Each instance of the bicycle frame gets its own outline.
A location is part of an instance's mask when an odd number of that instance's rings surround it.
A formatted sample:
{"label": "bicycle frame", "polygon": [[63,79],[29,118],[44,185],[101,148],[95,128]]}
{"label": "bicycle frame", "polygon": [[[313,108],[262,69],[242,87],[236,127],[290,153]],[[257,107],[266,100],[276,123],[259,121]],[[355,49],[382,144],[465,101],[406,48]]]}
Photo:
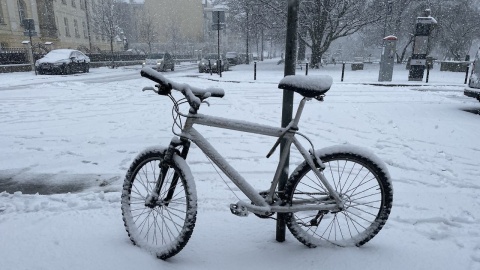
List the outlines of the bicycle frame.
{"label": "bicycle frame", "polygon": [[[285,213],[309,210],[329,210],[334,211],[343,209],[343,202],[335,190],[328,182],[321,172],[315,165],[315,156],[306,150],[295,137],[298,129],[298,123],[305,104],[309,98],[302,98],[295,117],[286,128],[280,128],[244,121],[212,116],[193,113],[189,113],[180,136],[189,140],[196,144],[229,178],[255,205],[240,200],[238,204],[255,213],[262,213],[281,212]],[[306,200],[290,206],[270,205],[273,203],[276,189],[287,158],[287,151],[283,151],[266,199],[261,196],[215,149],[194,127],[194,124],[262,135],[283,138],[285,142],[283,150],[289,149],[293,143],[325,187],[329,193],[322,199],[323,204],[319,204],[319,200],[306,201]],[[323,164],[317,158],[319,164]],[[278,146],[279,140],[277,143],[274,147]]]}

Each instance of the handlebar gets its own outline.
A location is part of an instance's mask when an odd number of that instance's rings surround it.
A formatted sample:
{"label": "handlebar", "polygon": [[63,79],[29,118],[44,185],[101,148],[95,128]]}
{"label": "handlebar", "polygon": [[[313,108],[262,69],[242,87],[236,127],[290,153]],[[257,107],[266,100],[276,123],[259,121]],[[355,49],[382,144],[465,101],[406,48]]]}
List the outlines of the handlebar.
{"label": "handlebar", "polygon": [[219,88],[210,88],[204,89],[191,86],[187,84],[177,83],[170,80],[164,77],[163,75],[149,67],[144,67],[141,71],[141,76],[149,79],[159,84],[163,89],[170,90],[176,90],[182,93],[185,97],[189,103],[192,108],[198,109],[201,103],[201,101],[209,97],[223,97],[225,93],[223,89]]}

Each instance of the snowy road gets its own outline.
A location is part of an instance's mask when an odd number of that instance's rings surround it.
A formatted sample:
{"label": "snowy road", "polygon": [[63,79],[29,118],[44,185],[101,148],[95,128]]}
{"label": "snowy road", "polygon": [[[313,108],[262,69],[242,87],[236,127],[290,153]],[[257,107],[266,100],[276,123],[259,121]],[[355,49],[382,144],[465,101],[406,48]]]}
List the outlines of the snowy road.
{"label": "snowy road", "polygon": [[[238,200],[195,146],[187,159],[197,182],[199,209],[197,225],[190,241],[184,250],[168,262],[163,262],[130,244],[122,223],[119,203],[122,178],[135,155],[147,146],[165,144],[171,139],[171,107],[169,99],[141,92],[141,87],[153,84],[138,76],[138,69],[94,69],[92,73],[70,77],[54,76],[36,77],[30,73],[16,74],[0,74],[0,184],[10,192],[0,193],[0,269],[164,269],[296,269],[480,269],[480,116],[466,111],[480,111],[480,102],[463,96],[463,74],[432,71],[430,85],[399,87],[370,86],[379,74],[372,66],[361,72],[347,72],[344,83],[340,83],[340,65],[310,71],[309,75],[330,74],[335,80],[323,103],[312,101],[307,103],[300,127],[301,132],[310,137],[318,148],[347,142],[371,149],[387,163],[394,185],[394,205],[387,226],[363,248],[340,248],[330,247],[307,249],[287,233],[287,241],[283,244],[275,243],[275,221],[258,219],[252,215],[242,218],[231,215],[227,205]],[[193,69],[165,73],[170,79],[202,87],[223,87],[227,95],[222,99],[210,99],[211,107],[203,106],[201,113],[254,121],[277,126],[281,118],[281,91],[276,87],[284,68],[268,61],[258,65],[257,81],[253,80],[253,66],[238,66],[221,77],[199,74]],[[268,188],[278,156],[264,159],[275,139],[204,127],[200,129],[227,160],[258,189]],[[394,81],[408,85],[406,70],[402,66],[395,70]],[[300,162],[299,154],[293,151],[291,170]],[[38,188],[54,195],[31,195]]]}
{"label": "snowy road", "polygon": [[[92,68],[89,73],[80,73],[69,75],[45,75],[31,76],[32,73],[17,72],[17,73],[4,74],[0,77],[8,77],[8,80],[3,82],[0,86],[0,91],[11,90],[15,90],[29,88],[37,88],[41,89],[46,87],[53,82],[59,83],[74,82],[79,82],[87,84],[98,83],[108,83],[122,81],[126,81],[138,78],[140,66],[128,66],[115,69],[110,69],[106,67],[98,68]],[[169,73],[175,73],[196,70],[198,66],[194,63],[182,63],[176,66],[176,71]]]}

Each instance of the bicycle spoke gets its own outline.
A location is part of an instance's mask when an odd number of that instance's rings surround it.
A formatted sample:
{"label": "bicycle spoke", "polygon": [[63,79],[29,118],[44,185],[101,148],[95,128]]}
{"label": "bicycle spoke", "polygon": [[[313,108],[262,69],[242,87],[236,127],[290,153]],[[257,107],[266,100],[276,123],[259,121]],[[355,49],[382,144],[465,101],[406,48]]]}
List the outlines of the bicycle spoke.
{"label": "bicycle spoke", "polygon": [[[359,154],[353,154],[349,152],[342,152],[338,154],[329,154],[321,158],[326,168],[322,172],[324,177],[345,203],[345,208],[340,211],[327,211],[323,212],[301,211],[288,217],[287,225],[294,236],[307,246],[315,246],[322,242],[327,242],[341,246],[355,244],[362,245],[372,238],[381,228],[386,220],[378,220],[382,213],[387,216],[390,212],[391,202],[389,207],[384,206],[390,202],[384,193],[391,193],[391,188],[388,184],[388,178],[375,163]],[[286,194],[288,203],[292,204],[296,201],[311,205],[317,203],[321,205],[332,204],[331,195],[325,189],[325,194],[320,194],[318,190],[325,187],[322,182],[311,169],[307,163],[303,163],[297,170],[293,178],[287,183]],[[368,228],[377,228],[375,231]]]}

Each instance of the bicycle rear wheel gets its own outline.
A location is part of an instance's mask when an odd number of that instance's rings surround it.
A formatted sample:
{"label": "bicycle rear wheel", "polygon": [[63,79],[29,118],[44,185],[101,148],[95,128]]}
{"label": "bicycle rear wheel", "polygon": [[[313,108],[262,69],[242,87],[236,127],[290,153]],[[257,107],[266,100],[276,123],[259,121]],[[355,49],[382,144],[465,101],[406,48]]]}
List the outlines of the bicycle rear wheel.
{"label": "bicycle rear wheel", "polygon": [[[320,157],[326,167],[322,172],[330,184],[345,202],[345,208],[340,212],[326,211],[304,211],[286,214],[286,224],[293,235],[301,242],[309,247],[315,247],[326,243],[330,243],[339,246],[361,246],[370,240],[382,229],[391,211],[393,196],[393,189],[386,167],[376,158],[371,155],[366,156],[364,151],[357,151],[343,147],[336,147],[324,152]],[[327,194],[326,188],[311,169],[309,165],[304,162],[293,173],[286,185],[285,193],[287,204],[291,204],[295,200],[318,198]]]}
{"label": "bicycle rear wheel", "polygon": [[192,235],[196,219],[197,207],[195,186],[188,167],[183,159],[175,155],[172,163],[165,174],[165,179],[159,193],[158,202],[151,206],[146,204],[147,198],[152,192],[158,179],[162,179],[162,173],[159,166],[163,158],[165,149],[150,149],[138,155],[130,167],[125,178],[123,187],[121,205],[124,224],[131,241],[135,244],[153,253],[160,259],[166,259],[175,255],[183,249]]}

